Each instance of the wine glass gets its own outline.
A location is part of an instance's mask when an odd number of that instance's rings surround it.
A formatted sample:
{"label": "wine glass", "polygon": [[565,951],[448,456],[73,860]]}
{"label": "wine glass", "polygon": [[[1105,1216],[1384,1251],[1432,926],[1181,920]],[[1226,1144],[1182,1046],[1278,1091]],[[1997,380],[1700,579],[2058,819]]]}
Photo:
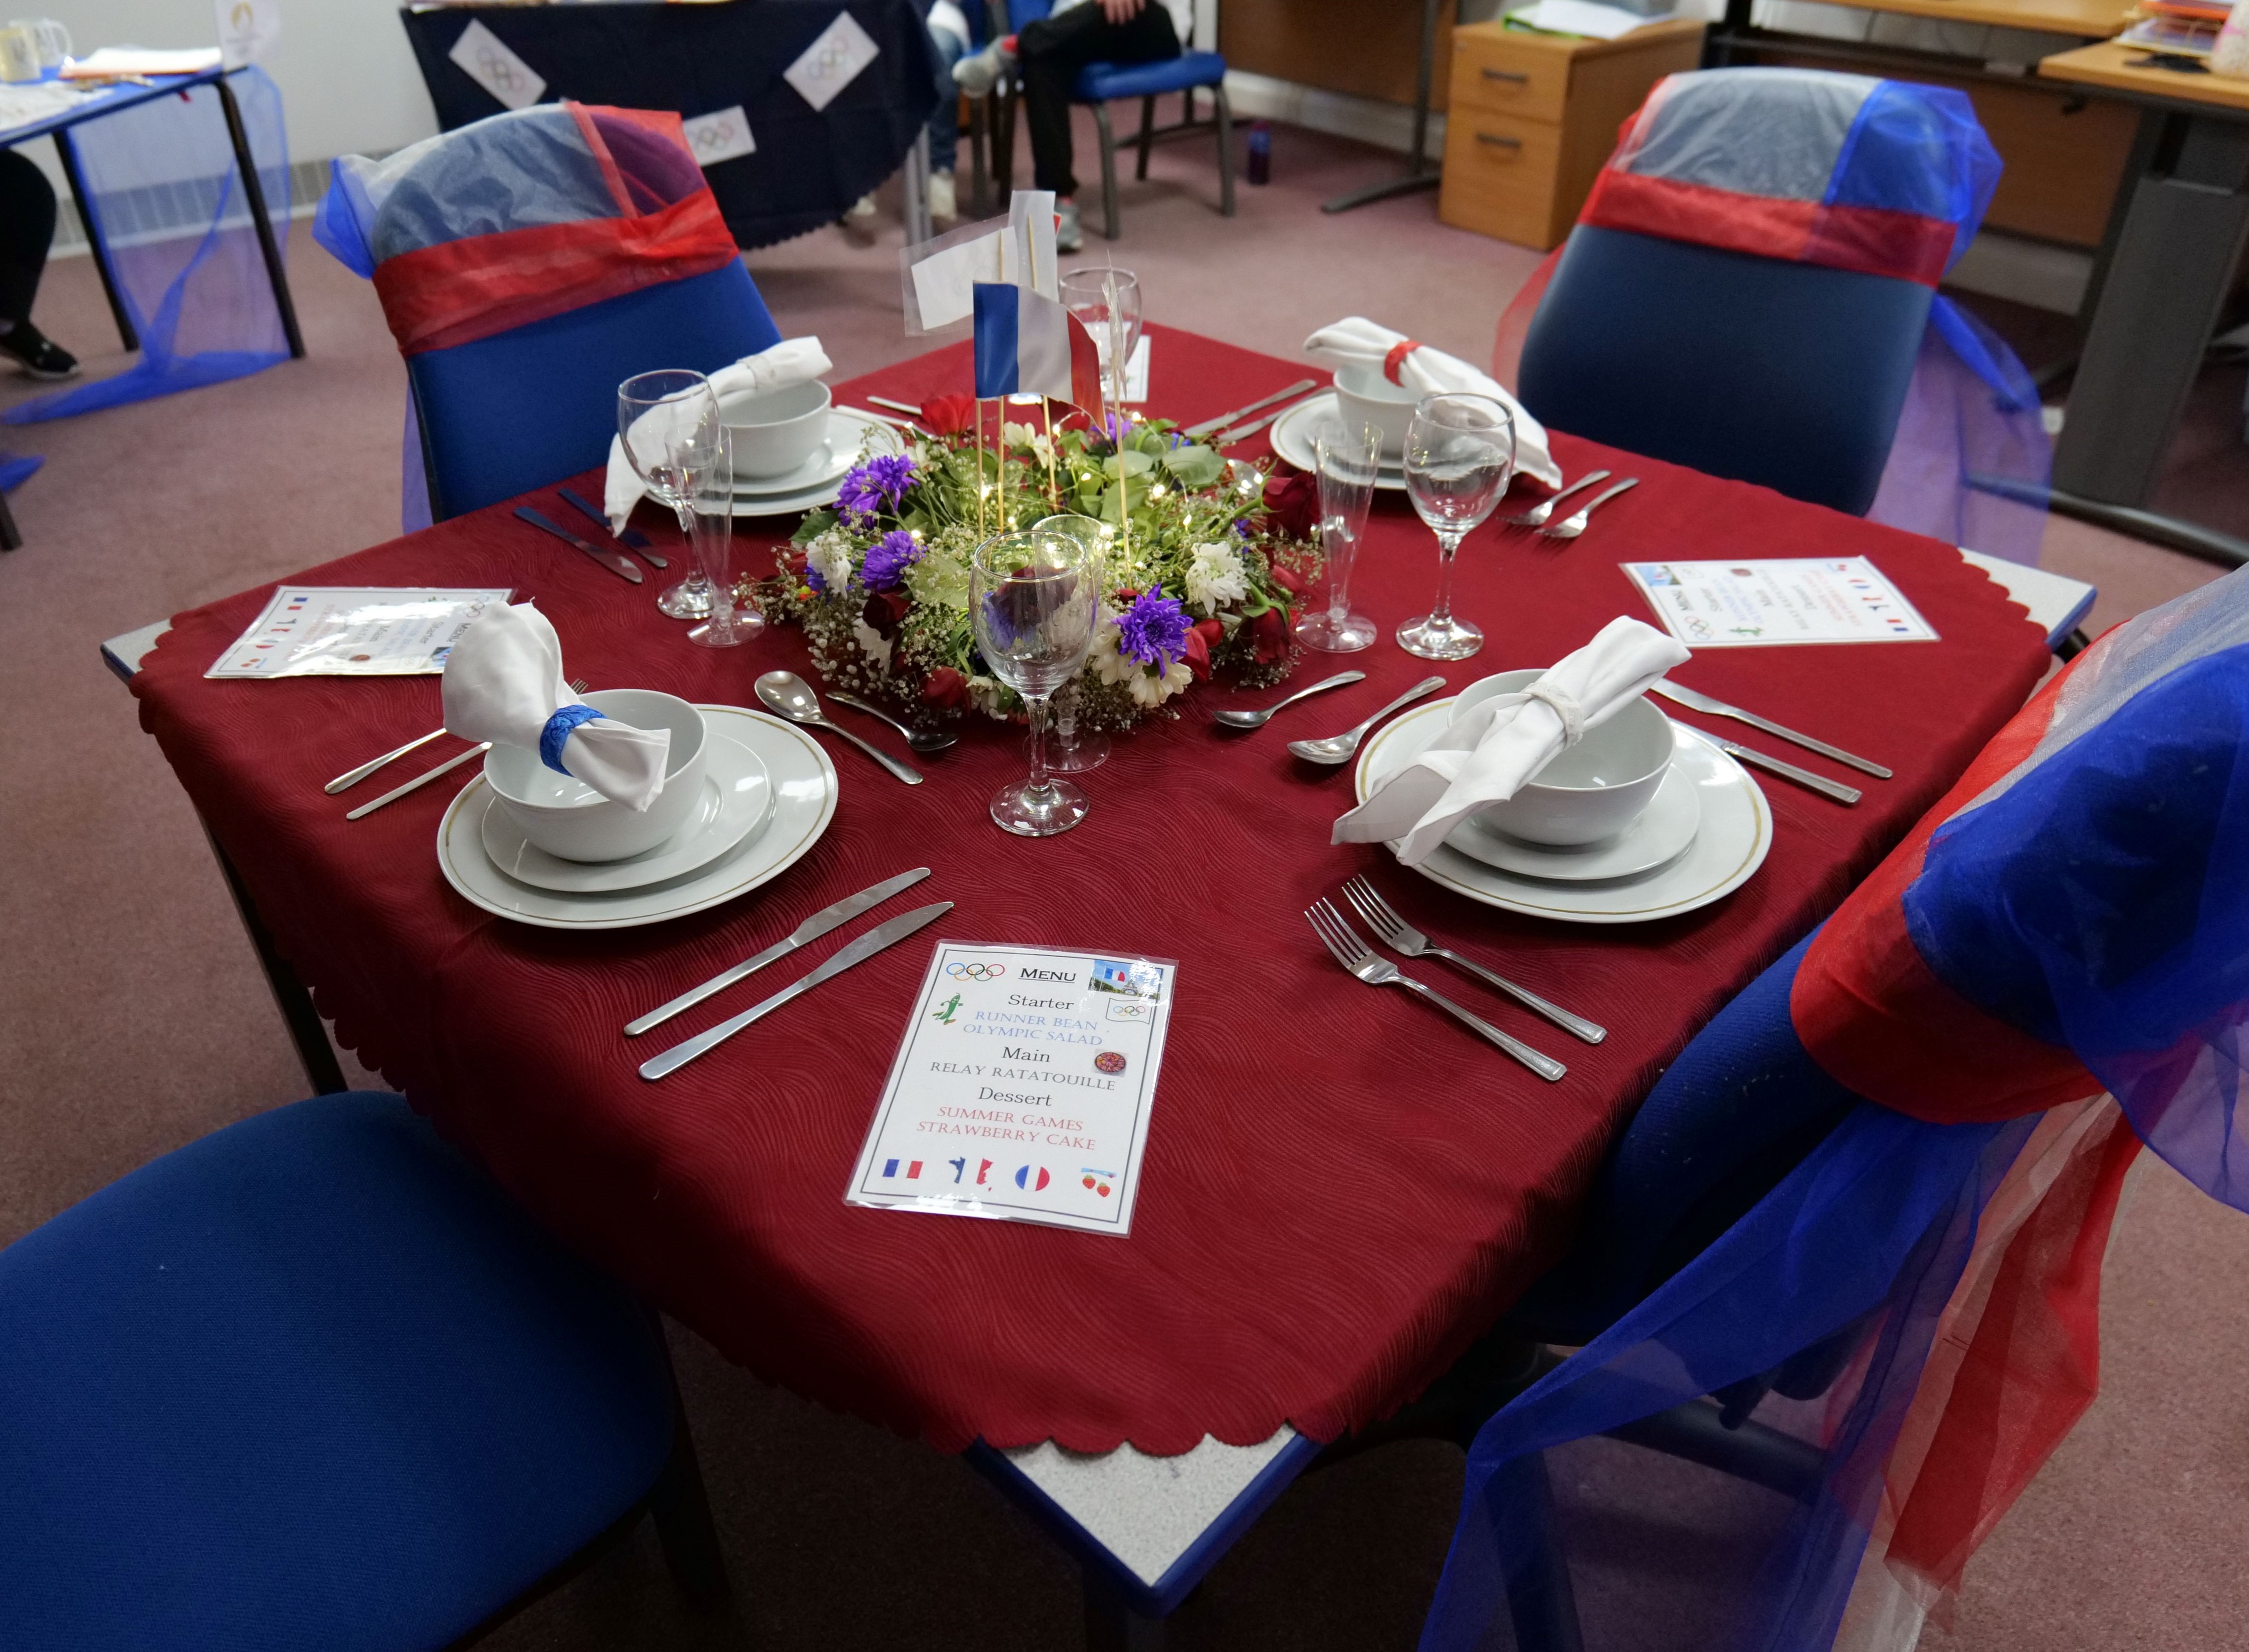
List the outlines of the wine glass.
{"label": "wine glass", "polygon": [[1507,487],[1514,469],[1517,438],[1508,409],[1493,398],[1468,394],[1441,394],[1424,397],[1416,406],[1406,435],[1404,466],[1407,493],[1418,514],[1437,536],[1440,553],[1439,586],[1430,614],[1405,621],[1394,635],[1408,653],[1435,660],[1461,660],[1476,653],[1484,641],[1480,627],[1451,614],[1451,591],[1455,555],[1463,537],[1491,514]]}
{"label": "wine glass", "polygon": [[[1097,730],[1077,730],[1076,723],[1083,674],[1068,681],[1054,696],[1055,737],[1047,752],[1046,765],[1050,772],[1072,773],[1090,771],[1105,762],[1111,752],[1108,736]],[[1107,550],[1114,530],[1083,515],[1067,513],[1048,517],[1032,524],[1035,531],[1065,534],[1082,541],[1099,554],[1102,560],[1097,564],[1105,576]]]}
{"label": "wine glass", "polygon": [[1376,639],[1376,627],[1367,616],[1350,612],[1350,583],[1379,471],[1383,435],[1378,426],[1345,418],[1325,423],[1314,432],[1321,538],[1325,566],[1326,604],[1324,611],[1301,615],[1295,627],[1296,636],[1310,648],[1331,652],[1352,652],[1366,648]]}
{"label": "wine glass", "polygon": [[1137,276],[1131,271],[1105,268],[1076,270],[1062,276],[1059,289],[1063,306],[1087,328],[1100,360],[1110,415],[1115,421],[1111,434],[1121,439],[1125,416],[1125,389],[1130,361],[1143,331],[1142,295]]}
{"label": "wine glass", "polygon": [[734,509],[731,431],[721,423],[704,427],[711,435],[695,447],[688,471],[690,540],[697,568],[708,586],[708,617],[687,633],[691,642],[708,648],[731,648],[757,636],[765,627],[763,614],[753,606],[738,610],[734,602],[731,566],[731,547]]}
{"label": "wine glass", "polygon": [[[665,369],[636,374],[620,384],[617,397],[617,426],[625,457],[650,495],[675,511],[683,535],[692,538],[689,475],[698,452],[706,449],[721,422],[716,398],[705,376],[690,370]],[[711,614],[711,583],[699,566],[694,566],[681,582],[660,594],[658,610],[673,618],[702,620]]]}
{"label": "wine glass", "polygon": [[1002,788],[990,801],[991,818],[1002,828],[1022,836],[1048,836],[1069,830],[1086,815],[1089,800],[1076,786],[1051,777],[1045,762],[1045,734],[1052,694],[1080,671],[1093,641],[1104,558],[1073,536],[1028,528],[985,540],[972,555],[969,593],[973,636],[988,669],[1023,697],[1032,725],[1029,778]]}

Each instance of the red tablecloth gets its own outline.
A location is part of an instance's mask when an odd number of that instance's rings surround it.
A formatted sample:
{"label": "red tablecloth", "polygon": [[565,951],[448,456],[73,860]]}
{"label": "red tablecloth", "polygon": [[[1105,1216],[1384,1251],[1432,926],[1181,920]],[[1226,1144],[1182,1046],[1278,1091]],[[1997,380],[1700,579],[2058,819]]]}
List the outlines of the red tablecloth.
{"label": "red tablecloth", "polygon": [[[787,876],[720,909],[636,931],[560,934],[487,917],[450,891],[432,851],[450,782],[353,824],[320,786],[343,766],[440,720],[436,679],[210,682],[200,675],[267,600],[263,588],[179,616],[134,682],[144,717],[341,1038],[474,1153],[550,1227],[766,1378],[948,1449],[1054,1439],[1083,1450],[1261,1441],[1284,1422],[1322,1438],[1386,1413],[1424,1385],[1557,1254],[1610,1134],[1688,1037],[1744,982],[1827,913],[2022,702],[2047,656],[2025,612],[1946,545],[1558,435],[1567,472],[1604,463],[1643,480],[1568,546],[1485,527],[1462,549],[1457,605],[1491,640],[1452,680],[1551,661],[1639,604],[1616,565],[1626,558],[1870,554],[1943,634],[1936,644],[1714,651],[1682,677],[1895,766],[1855,810],[1770,781],[1777,840],[1757,877],[1695,915],[1637,927],[1579,927],[1504,915],[1448,896],[1370,848],[1327,846],[1350,773],[1296,764],[1283,741],[1347,725],[1430,669],[1386,641],[1431,591],[1434,544],[1399,496],[1381,496],[1361,565],[1360,599],[1385,640],[1352,661],[1372,675],[1246,739],[1216,733],[1207,714],[1237,696],[1197,689],[1181,718],[1133,735],[1086,782],[1093,812],[1065,838],[1025,842],[988,823],[987,797],[1021,767],[1021,733],[978,727],[911,790],[838,745],[843,800],[826,838]],[[955,900],[945,935],[1175,956],[1180,989],[1129,1237],[846,1207],[842,1196],[934,934],[888,952],[658,1085],[641,1081],[622,1024],[783,934],[803,915],[906,866],[937,869],[914,898]],[[573,675],[746,703],[760,671],[805,663],[794,630],[726,654],[696,649],[635,590],[496,507],[306,572],[320,585],[512,584],[533,591],[560,631]],[[1545,1086],[1407,995],[1368,990],[1334,967],[1299,913],[1356,871],[1370,872],[1408,917],[1613,1029],[1590,1049],[1432,963],[1429,977],[1572,1064],[1566,1081]],[[1302,377],[1304,367],[1155,328],[1152,410],[1191,422]],[[965,345],[843,387],[913,399],[966,386]],[[759,981],[774,988],[849,936],[846,930]],[[678,1025],[685,1032],[752,1001],[739,989]]]}

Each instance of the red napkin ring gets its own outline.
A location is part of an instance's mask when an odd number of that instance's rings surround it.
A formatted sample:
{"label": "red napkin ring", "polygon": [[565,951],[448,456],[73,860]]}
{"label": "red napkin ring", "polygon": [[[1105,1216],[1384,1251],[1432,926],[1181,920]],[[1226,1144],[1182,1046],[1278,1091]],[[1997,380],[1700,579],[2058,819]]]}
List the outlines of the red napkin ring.
{"label": "red napkin ring", "polygon": [[1402,386],[1401,370],[1405,357],[1421,346],[1420,341],[1408,339],[1390,348],[1385,358],[1383,369],[1386,378],[1392,383]]}

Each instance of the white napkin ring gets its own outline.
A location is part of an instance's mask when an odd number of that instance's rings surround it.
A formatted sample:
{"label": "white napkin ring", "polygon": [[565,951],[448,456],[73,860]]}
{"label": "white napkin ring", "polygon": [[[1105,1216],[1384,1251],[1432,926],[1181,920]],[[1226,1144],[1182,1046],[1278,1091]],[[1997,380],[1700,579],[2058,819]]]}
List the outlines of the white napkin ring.
{"label": "white napkin ring", "polygon": [[1585,730],[1585,715],[1578,700],[1563,689],[1548,681],[1539,679],[1520,690],[1526,699],[1535,699],[1549,704],[1563,723],[1563,749],[1570,749],[1582,739]]}

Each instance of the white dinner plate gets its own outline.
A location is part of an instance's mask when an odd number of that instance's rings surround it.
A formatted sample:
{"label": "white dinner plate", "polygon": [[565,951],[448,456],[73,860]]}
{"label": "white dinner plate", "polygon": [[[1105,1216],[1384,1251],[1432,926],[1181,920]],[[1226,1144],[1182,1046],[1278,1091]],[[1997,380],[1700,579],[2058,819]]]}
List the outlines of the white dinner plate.
{"label": "white dinner plate", "polygon": [[1445,842],[1482,863],[1511,873],[1547,881],[1583,881],[1634,876],[1657,868],[1685,851],[1697,834],[1701,818],[1700,787],[1675,764],[1668,772],[1646,810],[1627,831],[1599,844],[1567,848],[1536,844],[1508,834],[1473,816],[1455,828]]}
{"label": "white dinner plate", "polygon": [[[1687,851],[1656,869],[1634,876],[1593,881],[1564,881],[1523,876],[1479,861],[1445,844],[1413,869],[1434,883],[1489,907],[1566,922],[1591,923],[1635,923],[1678,915],[1716,901],[1744,882],[1763,864],[1773,838],[1770,807],[1756,780],[1702,734],[1674,721],[1674,766],[1696,786],[1701,825]],[[1424,703],[1378,730],[1364,747],[1353,777],[1359,802],[1436,736],[1452,703],[1450,698]]]}
{"label": "white dinner plate", "polygon": [[696,871],[738,846],[769,822],[775,792],[761,761],[742,744],[722,735],[710,740],[702,792],[678,830],[668,840],[639,854],[616,860],[581,863],[552,855],[534,847],[504,807],[490,807],[483,812],[479,838],[490,861],[514,881],[544,889],[576,893],[607,893],[646,887]]}
{"label": "white dinner plate", "polygon": [[[1270,428],[1270,445],[1276,455],[1291,465],[1308,473],[1317,473],[1317,456],[1313,444],[1314,433],[1321,419],[1335,415],[1338,404],[1334,391],[1323,391],[1290,408]],[[1376,488],[1403,492],[1405,485],[1402,461],[1386,458],[1379,461]]]}
{"label": "white dinner plate", "polygon": [[897,428],[853,408],[832,408],[828,447],[828,473],[819,481],[779,491],[764,483],[737,482],[734,491],[734,514],[737,518],[785,514],[812,510],[836,502],[843,476],[864,456],[904,453],[904,437]]}
{"label": "white dinner plate", "polygon": [[439,865],[449,883],[469,902],[497,915],[541,927],[567,929],[603,929],[640,926],[700,911],[739,895],[774,878],[809,851],[834,818],[838,781],[833,763],[808,732],[768,715],[738,707],[700,704],[714,730],[747,748],[761,763],[772,785],[773,812],[768,826],[700,869],[644,888],[612,892],[579,893],[534,888],[511,880],[492,863],[482,841],[483,813],[492,805],[492,794],[480,775],[458,794],[441,820],[437,844]]}

